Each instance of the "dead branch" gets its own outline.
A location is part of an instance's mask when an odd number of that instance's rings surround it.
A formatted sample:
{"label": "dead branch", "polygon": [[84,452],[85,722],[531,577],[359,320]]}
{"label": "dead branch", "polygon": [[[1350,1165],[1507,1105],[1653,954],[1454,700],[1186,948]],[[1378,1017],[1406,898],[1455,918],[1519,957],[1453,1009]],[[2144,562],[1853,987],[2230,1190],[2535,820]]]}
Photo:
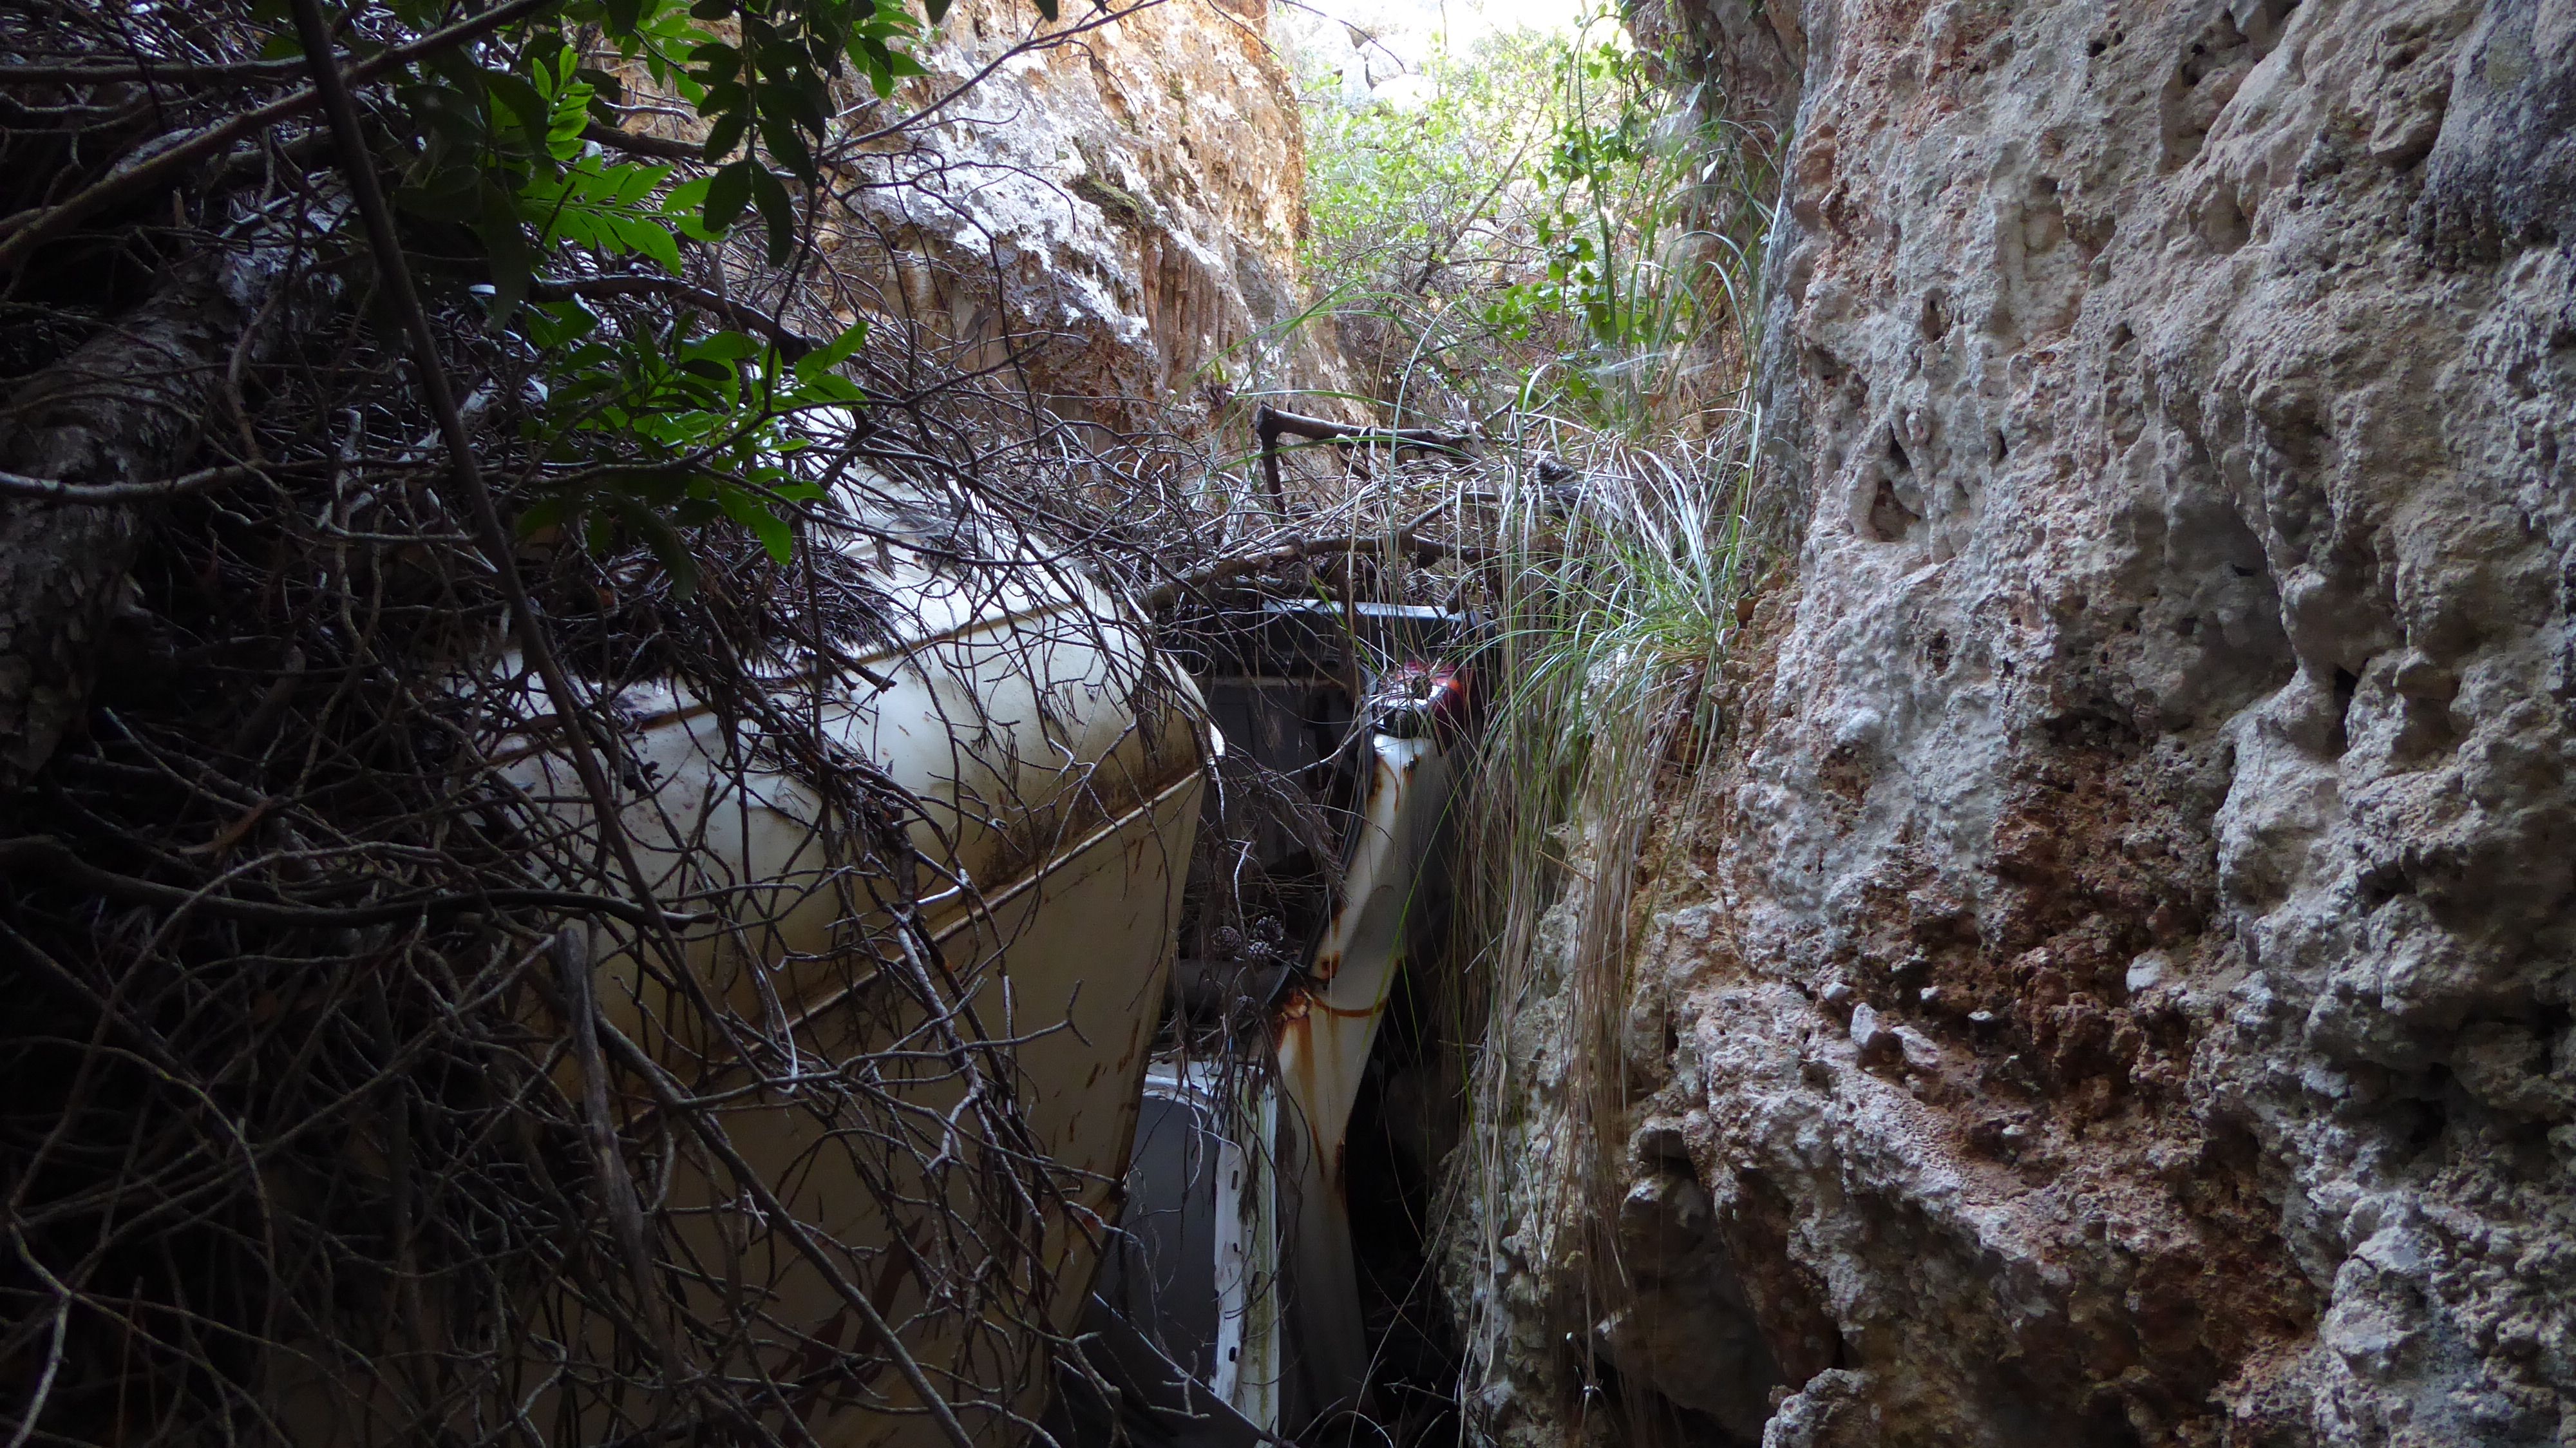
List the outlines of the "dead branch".
{"label": "dead branch", "polygon": [[[323,104],[319,89],[305,88],[217,123],[204,126],[147,157],[110,172],[108,176],[57,204],[0,219],[0,276],[16,272],[35,248],[110,205],[157,189],[200,162],[287,119],[309,112]],[[346,85],[362,84],[421,60],[470,43],[557,0],[507,0],[491,9],[404,44],[347,69],[329,68]],[[325,43],[323,54],[337,57],[339,51]]]}
{"label": "dead branch", "polygon": [[1411,530],[1400,530],[1390,533],[1349,534],[1292,539],[1250,553],[1226,558],[1183,573],[1145,593],[1142,601],[1148,610],[1166,609],[1186,596],[1299,561],[1357,554],[1407,559],[1424,567],[1447,560],[1479,564],[1497,555],[1493,548],[1462,545]]}
{"label": "dead branch", "polygon": [[631,132],[607,124],[594,122],[583,131],[583,139],[610,149],[650,159],[680,162],[698,162],[704,160],[704,147],[687,141]]}
{"label": "dead branch", "polygon": [[793,331],[772,315],[676,278],[633,274],[578,278],[540,278],[530,285],[529,296],[539,300],[649,296],[678,300],[768,339],[790,363],[826,345],[825,340]]}
{"label": "dead branch", "polygon": [[81,484],[0,472],[0,494],[54,504],[106,506],[167,500],[238,481],[264,476],[262,468],[245,465],[227,465],[203,469],[164,480],[126,483]]}
{"label": "dead branch", "polygon": [[1293,436],[1342,448],[1385,446],[1401,451],[1409,447],[1419,452],[1436,452],[1464,458],[1474,440],[1464,435],[1419,428],[1396,429],[1339,423],[1330,420],[1283,411],[1264,404],[1255,409],[1254,426],[1263,461],[1265,483],[1273,503],[1284,519],[1286,506],[1279,461],[1281,437]]}
{"label": "dead branch", "polygon": [[195,911],[242,922],[303,929],[353,929],[475,910],[538,908],[611,916],[641,926],[688,927],[714,918],[706,914],[643,909],[628,901],[571,891],[507,888],[470,893],[412,895],[363,906],[345,907],[245,899],[155,882],[105,870],[83,859],[55,838],[32,836],[0,840],[0,865],[38,870],[110,899]]}

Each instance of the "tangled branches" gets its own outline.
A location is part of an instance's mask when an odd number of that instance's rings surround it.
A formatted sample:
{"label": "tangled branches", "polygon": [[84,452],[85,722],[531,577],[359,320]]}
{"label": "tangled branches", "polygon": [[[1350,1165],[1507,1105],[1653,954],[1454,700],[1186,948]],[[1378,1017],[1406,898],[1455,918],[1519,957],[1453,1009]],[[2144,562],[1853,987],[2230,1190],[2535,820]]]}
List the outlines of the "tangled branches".
{"label": "tangled branches", "polygon": [[[1161,987],[1091,968],[1167,950],[1205,729],[1135,604],[1203,633],[1231,626],[1205,595],[1252,579],[1335,598],[1448,596],[1463,588],[1459,469],[1261,492],[1190,439],[1056,416],[1016,372],[1031,336],[949,338],[893,278],[899,239],[856,200],[948,164],[907,142],[921,116],[852,95],[800,184],[787,253],[684,232],[681,192],[716,209],[712,167],[616,169],[675,156],[554,55],[510,27],[556,13],[522,2],[464,16],[361,5],[303,60],[278,60],[260,6],[21,7],[0,28],[10,124],[0,191],[0,561],[11,668],[0,671],[0,951],[15,985],[0,1055],[0,1443],[990,1441],[1030,1427],[1117,1174],[1134,1083],[1066,1063],[1146,1051]],[[381,82],[436,54],[483,71],[556,85],[532,129],[484,95],[474,152],[556,211],[459,222],[437,210],[434,103]],[[1046,873],[1106,841],[1130,852],[1137,909],[1066,943],[1034,911],[1090,887]],[[353,128],[396,184],[402,234],[360,246]],[[299,70],[319,56],[351,79],[359,126],[330,135]],[[408,329],[382,310],[397,254],[417,264],[427,306]],[[596,241],[563,242],[558,213],[595,205]],[[498,540],[463,461],[515,533]]]}
{"label": "tangled branches", "polygon": [[[1067,1177],[1030,1138],[1009,1025],[974,1019],[1004,923],[939,940],[930,899],[990,882],[960,878],[948,818],[814,724],[827,657],[916,624],[854,547],[808,548],[786,567],[738,533],[695,538],[702,580],[685,600],[640,546],[594,556],[560,545],[521,560],[558,647],[596,696],[583,712],[611,751],[629,809],[604,823],[527,766],[564,713],[505,646],[503,601],[424,471],[370,461],[362,438],[420,425],[399,368],[360,346],[323,371],[308,354],[263,379],[282,394],[262,417],[339,419],[341,437],[269,434],[270,457],[331,449],[348,464],[176,502],[151,522],[88,726],[8,809],[10,873],[0,935],[20,982],[0,1091],[10,1253],[0,1363],[22,1441],[154,1441],[198,1437],[545,1442],[685,1435],[767,1442],[831,1407],[1024,1415],[1053,1278],[1100,1184]],[[635,698],[676,681],[722,723],[702,788],[796,796],[820,859],[781,900],[774,880],[722,879],[724,813],[675,797]],[[739,958],[782,956],[769,932],[832,945],[804,974],[846,974],[849,998],[828,1029],[787,1018]],[[843,540],[920,545],[999,569],[994,529],[924,530],[920,494],[881,482],[914,516],[844,529]],[[640,902],[611,860],[611,829],[649,842],[656,891]],[[799,1176],[827,1172],[873,1210],[789,1208]],[[799,1317],[781,1304],[800,1278],[820,1278],[851,1310]],[[799,1151],[760,1156],[793,1116]],[[479,441],[506,456],[497,408]]]}
{"label": "tangled branches", "polygon": [[[1031,1414],[1062,1268],[1097,1240],[1106,1161],[1068,1170],[1035,1134],[1023,1073],[1072,1002],[995,998],[998,955],[1027,924],[993,888],[1131,803],[1093,773],[1188,774],[1195,754],[1171,690],[1046,527],[1099,533],[1076,465],[1010,394],[945,368],[898,321],[838,372],[871,408],[739,411],[688,441],[706,489],[741,488],[806,541],[782,559],[757,529],[567,512],[499,560],[476,548],[415,369],[353,308],[343,202],[294,136],[265,136],[251,181],[183,198],[222,224],[123,233],[174,258],[140,301],[113,254],[12,316],[18,493],[13,556],[112,579],[114,627],[84,639],[58,747],[12,739],[40,767],[0,812],[0,942],[19,988],[0,1065],[0,1180],[7,1183],[0,1347],[7,1441],[785,1441],[840,1413],[967,1442]],[[968,740],[937,801],[856,748],[857,688],[898,686],[880,649],[1011,601],[1078,601],[985,644],[992,657],[908,659],[914,674],[1045,679],[1126,721],[1039,769],[1027,739]],[[670,464],[622,438],[566,459],[530,347],[448,304],[435,310],[435,354],[464,381],[466,444],[517,514],[589,477]],[[581,733],[603,749],[618,808],[602,814],[548,770]],[[589,315],[604,336],[688,345],[668,314],[611,293]],[[533,680],[498,564],[525,577],[524,613],[577,680],[568,691]],[[726,345],[707,354],[729,388],[774,384],[782,365]],[[799,857],[782,870],[742,839],[755,815]],[[279,77],[226,58],[196,94]],[[824,451],[769,473],[783,429]]]}

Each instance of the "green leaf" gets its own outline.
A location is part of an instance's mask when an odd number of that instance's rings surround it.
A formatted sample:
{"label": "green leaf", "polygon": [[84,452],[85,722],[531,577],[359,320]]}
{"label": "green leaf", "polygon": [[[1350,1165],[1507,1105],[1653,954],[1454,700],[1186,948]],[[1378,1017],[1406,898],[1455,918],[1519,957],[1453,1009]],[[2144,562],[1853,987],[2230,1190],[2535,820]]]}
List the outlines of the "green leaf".
{"label": "green leaf", "polygon": [[853,54],[868,71],[872,87],[881,100],[891,95],[895,82],[894,56],[882,40],[872,37],[862,37],[854,45]]}
{"label": "green leaf", "polygon": [[608,168],[604,177],[614,185],[610,204],[624,210],[633,211],[670,175],[670,167],[632,164],[618,164]]}
{"label": "green leaf", "polygon": [[484,81],[490,72],[458,50],[441,50],[423,58],[423,64],[428,71],[444,79],[447,85],[479,99]]}
{"label": "green leaf", "polygon": [[434,137],[465,151],[480,152],[487,142],[488,132],[484,117],[472,99],[460,90],[444,86],[424,86],[416,89],[408,104],[424,135]]}
{"label": "green leaf", "polygon": [[649,257],[667,272],[677,276],[681,270],[681,259],[676,239],[667,228],[638,216],[609,217],[608,221],[623,248]]}
{"label": "green leaf", "polygon": [[830,342],[799,359],[793,366],[793,374],[800,383],[809,383],[828,374],[857,351],[864,343],[868,330],[867,323],[863,319],[848,328]]}
{"label": "green leaf", "polygon": [[1058,19],[1059,11],[1058,0],[1032,0],[1035,6],[1044,21],[1052,23]]}
{"label": "green leaf", "polygon": [[710,127],[707,139],[702,150],[702,157],[710,163],[722,160],[736,148],[747,128],[748,118],[740,110],[728,110],[718,115]]}
{"label": "green leaf", "polygon": [[768,240],[767,261],[772,266],[783,265],[794,250],[797,218],[792,198],[774,173],[754,163],[751,180],[754,198],[767,226]]}
{"label": "green leaf", "polygon": [[754,173],[759,169],[756,162],[747,158],[722,167],[709,181],[703,216],[705,230],[720,235],[730,228],[749,202]]}
{"label": "green leaf", "polygon": [[523,315],[520,327],[531,343],[544,351],[559,348],[590,335],[599,325],[599,317],[576,297],[561,302],[532,306]]}
{"label": "green leaf", "polygon": [[565,208],[552,213],[541,239],[544,244],[565,243],[614,252],[613,218],[603,217],[582,209]]}
{"label": "green leaf", "polygon": [[781,104],[778,109],[802,128],[806,135],[822,137],[829,128],[832,105],[828,80],[808,67],[801,70],[794,79],[772,92]]}
{"label": "green leaf", "polygon": [[684,469],[671,468],[651,471],[628,473],[619,477],[617,497],[632,504],[668,508],[680,503],[688,494],[695,476]]}
{"label": "green leaf", "polygon": [[712,242],[720,239],[722,232],[707,227],[702,220],[711,187],[711,178],[697,178],[672,189],[666,197],[663,206],[664,214],[671,217],[675,228],[681,236],[696,242]]}
{"label": "green leaf", "polygon": [[496,321],[505,321],[523,301],[533,277],[535,259],[527,243],[514,196],[487,180],[483,187],[482,222],[475,228],[484,246],[494,290],[490,311]]}
{"label": "green leaf", "polygon": [[726,515],[758,537],[773,560],[780,565],[790,563],[793,554],[794,536],[790,523],[778,516],[755,495],[744,489],[727,486],[719,490],[717,498]]}
{"label": "green leaf", "polygon": [[698,104],[702,115],[716,117],[731,113],[739,113],[746,125],[753,113],[752,98],[743,81],[736,79],[710,80]]}
{"label": "green leaf", "polygon": [[678,351],[683,359],[706,359],[729,363],[737,363],[759,355],[764,349],[764,344],[745,333],[734,331],[720,331],[684,344]]}
{"label": "green leaf", "polygon": [[740,52],[732,46],[712,41],[693,47],[687,58],[701,81],[711,86],[731,82],[737,79],[742,59]]}
{"label": "green leaf", "polygon": [[561,525],[570,510],[570,499],[563,495],[557,494],[541,498],[522,511],[514,526],[515,537],[524,541],[547,528]]}
{"label": "green leaf", "polygon": [[581,153],[584,147],[582,136],[589,123],[589,102],[593,93],[587,85],[575,84],[565,87],[556,99],[555,111],[545,138],[548,151],[558,161],[568,161]]}
{"label": "green leaf", "polygon": [[950,0],[925,0],[924,7],[928,20],[935,25],[942,20],[950,7]]}
{"label": "green leaf", "polygon": [[794,123],[765,117],[760,126],[760,133],[764,144],[774,157],[784,162],[789,172],[810,185],[820,177],[812,152],[803,135]]}
{"label": "green leaf", "polygon": [[394,194],[395,203],[405,210],[431,220],[457,224],[469,224],[480,218],[483,202],[480,175],[464,167],[446,167],[429,174],[419,184],[400,188]]}
{"label": "green leaf", "polygon": [[544,95],[525,78],[505,71],[494,70],[486,74],[485,81],[496,96],[518,120],[520,128],[534,142],[540,142],[548,134],[553,108]]}
{"label": "green leaf", "polygon": [[611,496],[610,503],[619,519],[639,535],[670,577],[674,598],[684,602],[696,593],[700,579],[699,568],[684,539],[664,518],[633,500]]}
{"label": "green leaf", "polygon": [[826,373],[801,384],[796,400],[804,404],[849,405],[865,401],[866,393],[858,384],[836,373]]}

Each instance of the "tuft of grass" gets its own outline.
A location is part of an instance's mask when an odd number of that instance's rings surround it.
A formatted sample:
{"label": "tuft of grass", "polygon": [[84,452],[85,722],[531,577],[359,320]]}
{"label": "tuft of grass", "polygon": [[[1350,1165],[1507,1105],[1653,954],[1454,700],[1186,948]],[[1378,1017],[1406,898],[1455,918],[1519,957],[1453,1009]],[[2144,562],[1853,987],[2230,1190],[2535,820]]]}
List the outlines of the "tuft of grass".
{"label": "tuft of grass", "polygon": [[[1629,920],[1650,831],[1660,812],[1700,788],[1708,766],[1681,742],[1706,736],[1715,723],[1707,680],[1731,644],[1751,562],[1747,522],[1757,418],[1742,406],[1712,436],[1650,448],[1551,418],[1525,454],[1564,460],[1575,477],[1552,485],[1522,474],[1503,490],[1497,629],[1481,660],[1494,691],[1462,815],[1457,960],[1468,964],[1454,1000],[1468,1118],[1446,1182],[1442,1214],[1452,1268],[1482,1279],[1456,1284],[1467,1356],[1461,1402],[1473,1404],[1510,1349],[1511,1262],[1576,1263],[1580,1303],[1564,1325],[1580,1333],[1623,1300],[1627,1284],[1614,1236],[1628,1108],[1622,1027],[1631,991]],[[1532,1074],[1544,1052],[1562,1072],[1546,1092]]]}

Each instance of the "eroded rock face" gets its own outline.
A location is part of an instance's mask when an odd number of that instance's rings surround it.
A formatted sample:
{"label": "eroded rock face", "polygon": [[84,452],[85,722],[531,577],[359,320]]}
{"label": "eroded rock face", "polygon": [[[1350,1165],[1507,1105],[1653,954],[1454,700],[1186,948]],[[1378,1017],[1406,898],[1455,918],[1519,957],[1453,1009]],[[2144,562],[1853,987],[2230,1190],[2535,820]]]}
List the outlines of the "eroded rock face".
{"label": "eroded rock face", "polygon": [[[1702,21],[1725,73],[1801,75],[1773,268],[1771,474],[1791,507],[1783,571],[1728,679],[1735,749],[1720,807],[1676,824],[1637,967],[1633,1180],[1662,1182],[1680,1155],[1708,1203],[1704,1291],[1659,1324],[1633,1308],[1605,1356],[1630,1396],[1714,1406],[1759,1364],[1687,1351],[1712,1310],[1758,1326],[1782,1390],[1759,1431],[1765,1445],[2508,1444],[2576,1442],[2576,795],[2571,785],[2569,594],[2576,554],[2576,13],[2569,0],[1825,1],[1712,5]],[[1504,1414],[1530,1442],[1575,1429],[1527,1383]],[[1682,1436],[1754,1438],[1702,1407]]]}
{"label": "eroded rock face", "polygon": [[[1250,376],[1315,381],[1333,365],[1302,338],[1269,331],[1302,308],[1294,251],[1303,225],[1303,130],[1293,86],[1267,41],[1268,0],[1170,0],[1110,18],[1068,5],[1062,24],[1040,25],[1025,0],[971,0],[957,6],[919,57],[933,72],[906,92],[914,105],[975,82],[941,112],[941,122],[886,155],[883,173],[911,179],[907,187],[854,188],[849,197],[876,233],[857,237],[845,264],[875,269],[889,311],[925,321],[957,343],[968,366],[999,367],[1015,356],[1034,393],[1059,414],[1127,431],[1205,418]],[[1046,46],[1032,37],[1079,32]]]}

